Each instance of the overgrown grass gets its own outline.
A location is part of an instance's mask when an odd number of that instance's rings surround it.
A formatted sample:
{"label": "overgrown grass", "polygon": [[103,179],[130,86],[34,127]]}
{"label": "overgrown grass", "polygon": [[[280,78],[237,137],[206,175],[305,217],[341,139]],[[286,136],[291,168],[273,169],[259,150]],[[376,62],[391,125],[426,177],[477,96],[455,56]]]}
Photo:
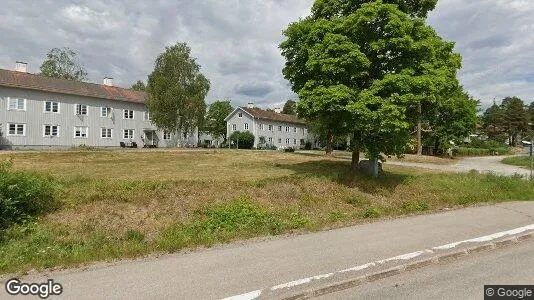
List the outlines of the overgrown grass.
{"label": "overgrown grass", "polygon": [[273,235],[295,231],[311,231],[333,226],[343,226],[381,217],[404,215],[485,202],[534,199],[534,187],[526,181],[492,175],[471,174],[437,174],[421,170],[385,165],[385,174],[377,179],[350,172],[349,163],[343,158],[273,152],[235,151],[168,151],[150,152],[94,151],[82,152],[67,151],[63,152],[11,154],[15,168],[42,172],[51,179],[55,187],[54,195],[62,201],[59,209],[36,219],[31,219],[10,227],[4,234],[0,246],[0,272],[22,272],[32,269],[73,266],[89,262],[137,257],[153,253],[164,253],[251,237]]}
{"label": "overgrown grass", "polygon": [[510,148],[503,147],[493,148],[475,148],[461,147],[457,147],[459,148],[454,148],[454,155],[459,156],[479,156],[500,155],[504,155],[509,153],[510,152]]}
{"label": "overgrown grass", "polygon": [[531,164],[531,157],[529,156],[510,156],[512,157],[507,157],[505,158],[501,161],[502,163],[516,166],[520,166],[530,168]]}

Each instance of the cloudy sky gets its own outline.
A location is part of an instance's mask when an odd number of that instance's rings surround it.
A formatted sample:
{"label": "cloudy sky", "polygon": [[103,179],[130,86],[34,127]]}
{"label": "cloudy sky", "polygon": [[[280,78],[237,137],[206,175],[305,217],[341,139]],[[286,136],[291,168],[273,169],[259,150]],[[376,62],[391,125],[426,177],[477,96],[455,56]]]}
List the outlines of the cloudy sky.
{"label": "cloudy sky", "polygon": [[[208,104],[219,98],[230,98],[235,106],[251,102],[264,107],[275,107],[294,96],[281,73],[284,62],[277,47],[282,39],[281,31],[292,21],[308,14],[313,0],[164,0],[142,1],[110,0],[71,1],[61,0],[2,0],[0,14],[2,38],[0,45],[0,68],[13,69],[16,60],[28,61],[30,73],[37,72],[48,50],[54,47],[69,47],[78,52],[82,63],[89,73],[89,81],[100,83],[105,76],[114,77],[117,85],[128,87],[138,79],[145,80],[152,69],[155,57],[167,46],[179,42],[188,42],[203,71],[211,81],[212,87],[207,99]],[[463,68],[460,74],[460,80],[469,93],[482,100],[484,107],[508,95],[518,95],[528,102],[534,101],[534,0],[440,0],[437,8],[431,15],[429,21],[445,39],[457,41],[457,50],[463,55]]]}

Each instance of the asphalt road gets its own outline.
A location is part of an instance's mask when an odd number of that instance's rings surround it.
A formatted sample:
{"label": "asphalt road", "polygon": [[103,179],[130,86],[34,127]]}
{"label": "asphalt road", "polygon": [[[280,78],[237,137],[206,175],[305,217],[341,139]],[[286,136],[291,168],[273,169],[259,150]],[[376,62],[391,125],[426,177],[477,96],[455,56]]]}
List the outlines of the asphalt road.
{"label": "asphalt road", "polygon": [[[272,238],[264,241],[251,241],[187,253],[181,253],[137,261],[123,262],[108,266],[103,265],[82,269],[27,276],[22,279],[26,282],[43,282],[50,277],[64,286],[64,295],[53,299],[219,299],[273,286],[299,279],[344,269],[374,261],[441,245],[534,224],[534,202],[517,202],[488,206],[484,206],[377,222],[339,229],[308,234]],[[5,290],[0,288],[0,299],[7,298]]]}
{"label": "asphalt road", "polygon": [[496,174],[510,176],[515,174],[519,174],[523,176],[529,176],[530,172],[528,169],[516,166],[508,165],[501,163],[501,160],[507,156],[485,156],[483,157],[468,157],[459,159],[456,163],[449,165],[442,165],[427,163],[419,163],[396,161],[387,161],[386,164],[415,167],[452,172],[468,172],[472,170],[476,170],[482,173],[492,172]]}
{"label": "asphalt road", "polygon": [[331,294],[318,298],[323,300],[348,299],[484,299],[484,285],[534,285],[534,242],[529,242],[502,249],[496,250],[473,256],[448,264],[429,267],[415,271],[404,273],[400,275],[360,286],[352,289]]}

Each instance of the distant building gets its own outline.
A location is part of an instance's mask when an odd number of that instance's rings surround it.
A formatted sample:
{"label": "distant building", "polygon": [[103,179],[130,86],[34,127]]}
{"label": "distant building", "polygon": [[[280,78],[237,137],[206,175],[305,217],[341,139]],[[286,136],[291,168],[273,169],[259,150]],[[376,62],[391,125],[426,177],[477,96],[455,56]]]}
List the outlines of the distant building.
{"label": "distant building", "polygon": [[280,149],[285,148],[290,148],[299,149],[304,148],[306,142],[310,141],[310,136],[308,131],[308,127],[305,121],[293,115],[282,114],[280,108],[273,111],[268,111],[260,109],[250,103],[245,107],[238,107],[225,119],[227,123],[227,135],[229,136],[236,131],[250,131],[255,137],[254,147],[262,147],[272,145]]}
{"label": "distant building", "polygon": [[34,149],[70,147],[84,145],[95,147],[110,147],[131,146],[136,144],[140,147],[147,146],[151,147],[197,146],[198,141],[197,132],[184,139],[180,136],[159,130],[150,120],[150,116],[145,105],[145,93],[113,86],[113,78],[105,78],[103,84],[97,84],[52,78],[27,73],[25,63],[18,62],[15,71],[0,69],[0,149]]}

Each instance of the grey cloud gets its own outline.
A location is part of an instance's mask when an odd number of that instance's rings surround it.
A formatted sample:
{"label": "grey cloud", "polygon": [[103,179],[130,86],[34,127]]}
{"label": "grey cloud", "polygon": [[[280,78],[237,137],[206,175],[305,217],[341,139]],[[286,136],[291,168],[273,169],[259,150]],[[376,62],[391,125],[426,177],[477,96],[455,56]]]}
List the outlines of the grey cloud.
{"label": "grey cloud", "polygon": [[235,86],[235,92],[238,94],[251,97],[263,97],[267,95],[272,92],[274,88],[268,84],[264,83],[248,83],[244,84],[239,84]]}
{"label": "grey cloud", "polygon": [[479,50],[477,49],[497,48],[509,45],[509,41],[507,37],[503,36],[496,35],[490,37],[477,40],[470,43],[465,47],[473,49]]}

